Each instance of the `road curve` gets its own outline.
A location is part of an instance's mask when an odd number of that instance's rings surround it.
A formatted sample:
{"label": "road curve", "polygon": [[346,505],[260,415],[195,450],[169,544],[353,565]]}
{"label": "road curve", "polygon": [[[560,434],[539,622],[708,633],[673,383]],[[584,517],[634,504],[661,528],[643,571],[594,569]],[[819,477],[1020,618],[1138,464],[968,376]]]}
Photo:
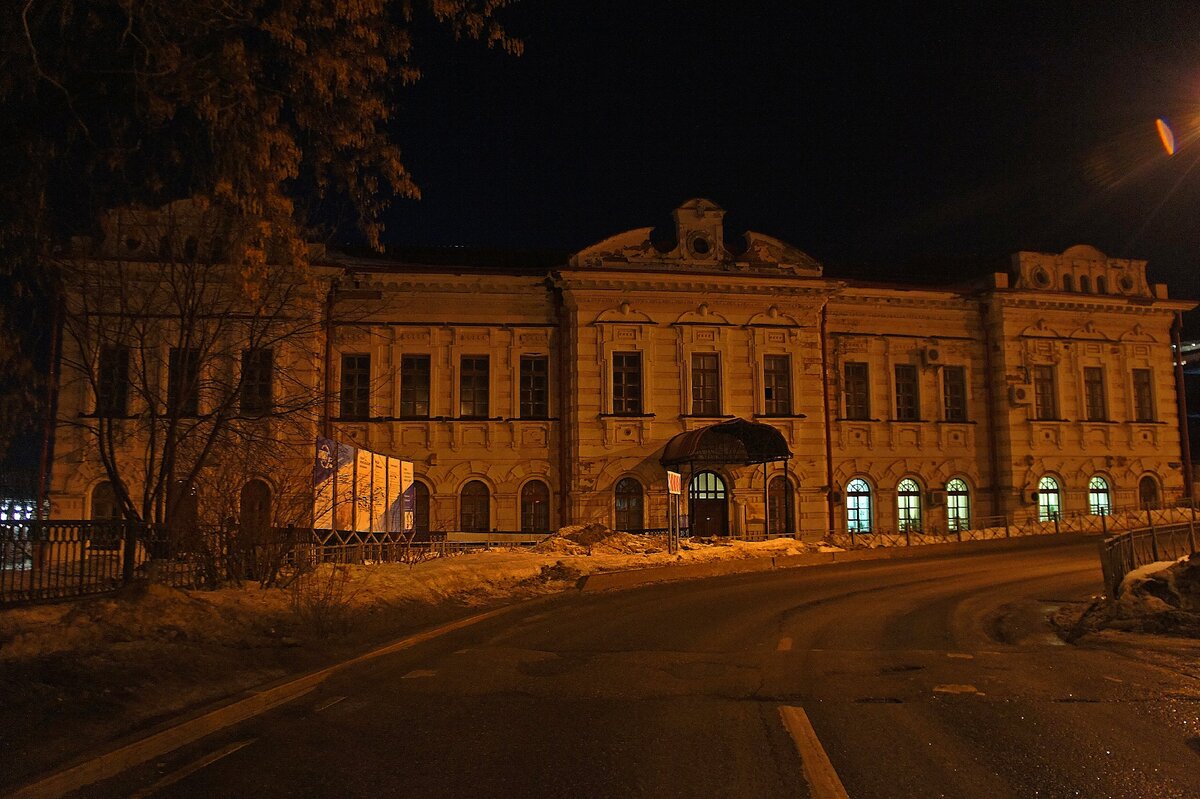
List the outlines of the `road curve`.
{"label": "road curve", "polygon": [[[1101,591],[1094,542],[1017,551],[812,568],[663,585],[606,594],[569,594],[531,605],[338,674],[302,699],[75,795],[93,797],[828,797],[839,786],[852,799],[955,797],[1200,797],[1200,672],[1098,647],[1065,646],[1050,633],[1044,618],[1061,604]],[[822,756],[833,783],[820,776]]]}

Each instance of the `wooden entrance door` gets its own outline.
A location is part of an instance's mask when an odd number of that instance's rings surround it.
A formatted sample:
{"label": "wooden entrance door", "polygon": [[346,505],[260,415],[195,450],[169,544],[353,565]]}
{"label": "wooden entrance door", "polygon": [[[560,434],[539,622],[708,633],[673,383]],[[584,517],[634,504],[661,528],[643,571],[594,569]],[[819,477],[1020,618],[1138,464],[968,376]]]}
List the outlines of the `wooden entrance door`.
{"label": "wooden entrance door", "polygon": [[725,485],[720,476],[713,472],[700,472],[693,477],[689,485],[689,494],[692,516],[690,522],[691,534],[695,536],[724,536],[729,534],[728,517],[728,505]]}

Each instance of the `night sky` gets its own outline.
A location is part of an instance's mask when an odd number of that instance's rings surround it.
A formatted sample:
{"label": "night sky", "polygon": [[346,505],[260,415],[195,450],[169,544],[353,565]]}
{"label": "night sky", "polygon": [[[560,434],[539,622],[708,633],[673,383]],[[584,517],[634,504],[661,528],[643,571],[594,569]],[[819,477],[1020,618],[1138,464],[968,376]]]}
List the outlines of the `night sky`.
{"label": "night sky", "polygon": [[[524,0],[502,15],[510,31],[526,40],[526,53],[517,59],[472,43],[454,44],[445,32],[423,30],[415,52],[426,78],[402,94],[398,135],[424,198],[395,204],[385,238],[389,244],[573,251],[630,227],[669,224],[669,211],[691,196],[705,196],[725,207],[731,234],[749,228],[782,238],[824,262],[829,276],[938,281],[983,271],[1018,248],[1057,252],[1083,241],[1111,255],[1149,259],[1152,280],[1169,282],[1173,296],[1200,296],[1200,168],[1200,3],[1188,2],[858,3],[735,3]],[[1154,127],[1157,116],[1167,118],[1179,143],[1169,158]]]}

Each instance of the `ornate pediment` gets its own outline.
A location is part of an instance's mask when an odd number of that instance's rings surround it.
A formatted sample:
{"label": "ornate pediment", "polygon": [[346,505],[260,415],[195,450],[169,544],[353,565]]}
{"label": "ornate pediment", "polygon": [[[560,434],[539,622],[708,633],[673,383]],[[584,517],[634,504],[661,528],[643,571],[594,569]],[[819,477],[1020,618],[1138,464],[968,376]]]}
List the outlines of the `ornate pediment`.
{"label": "ornate pediment", "polygon": [[572,256],[571,266],[578,269],[610,269],[633,268],[649,271],[716,271],[758,273],[818,277],[822,276],[822,267],[817,261],[798,249],[774,237],[751,231],[746,232],[737,242],[725,240],[724,211],[712,201],[698,198],[688,201],[674,211],[674,241],[654,242],[654,228],[639,228],[615,235],[584,249]]}

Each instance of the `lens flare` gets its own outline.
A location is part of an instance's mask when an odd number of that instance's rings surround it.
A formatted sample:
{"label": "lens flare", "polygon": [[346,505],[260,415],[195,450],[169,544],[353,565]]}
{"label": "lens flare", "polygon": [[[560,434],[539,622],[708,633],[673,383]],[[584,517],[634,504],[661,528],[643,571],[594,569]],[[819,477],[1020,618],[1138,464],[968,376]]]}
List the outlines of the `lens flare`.
{"label": "lens flare", "polygon": [[1173,156],[1176,150],[1175,137],[1168,123],[1162,118],[1157,118],[1155,122],[1158,133],[1163,146],[1169,156]]}

